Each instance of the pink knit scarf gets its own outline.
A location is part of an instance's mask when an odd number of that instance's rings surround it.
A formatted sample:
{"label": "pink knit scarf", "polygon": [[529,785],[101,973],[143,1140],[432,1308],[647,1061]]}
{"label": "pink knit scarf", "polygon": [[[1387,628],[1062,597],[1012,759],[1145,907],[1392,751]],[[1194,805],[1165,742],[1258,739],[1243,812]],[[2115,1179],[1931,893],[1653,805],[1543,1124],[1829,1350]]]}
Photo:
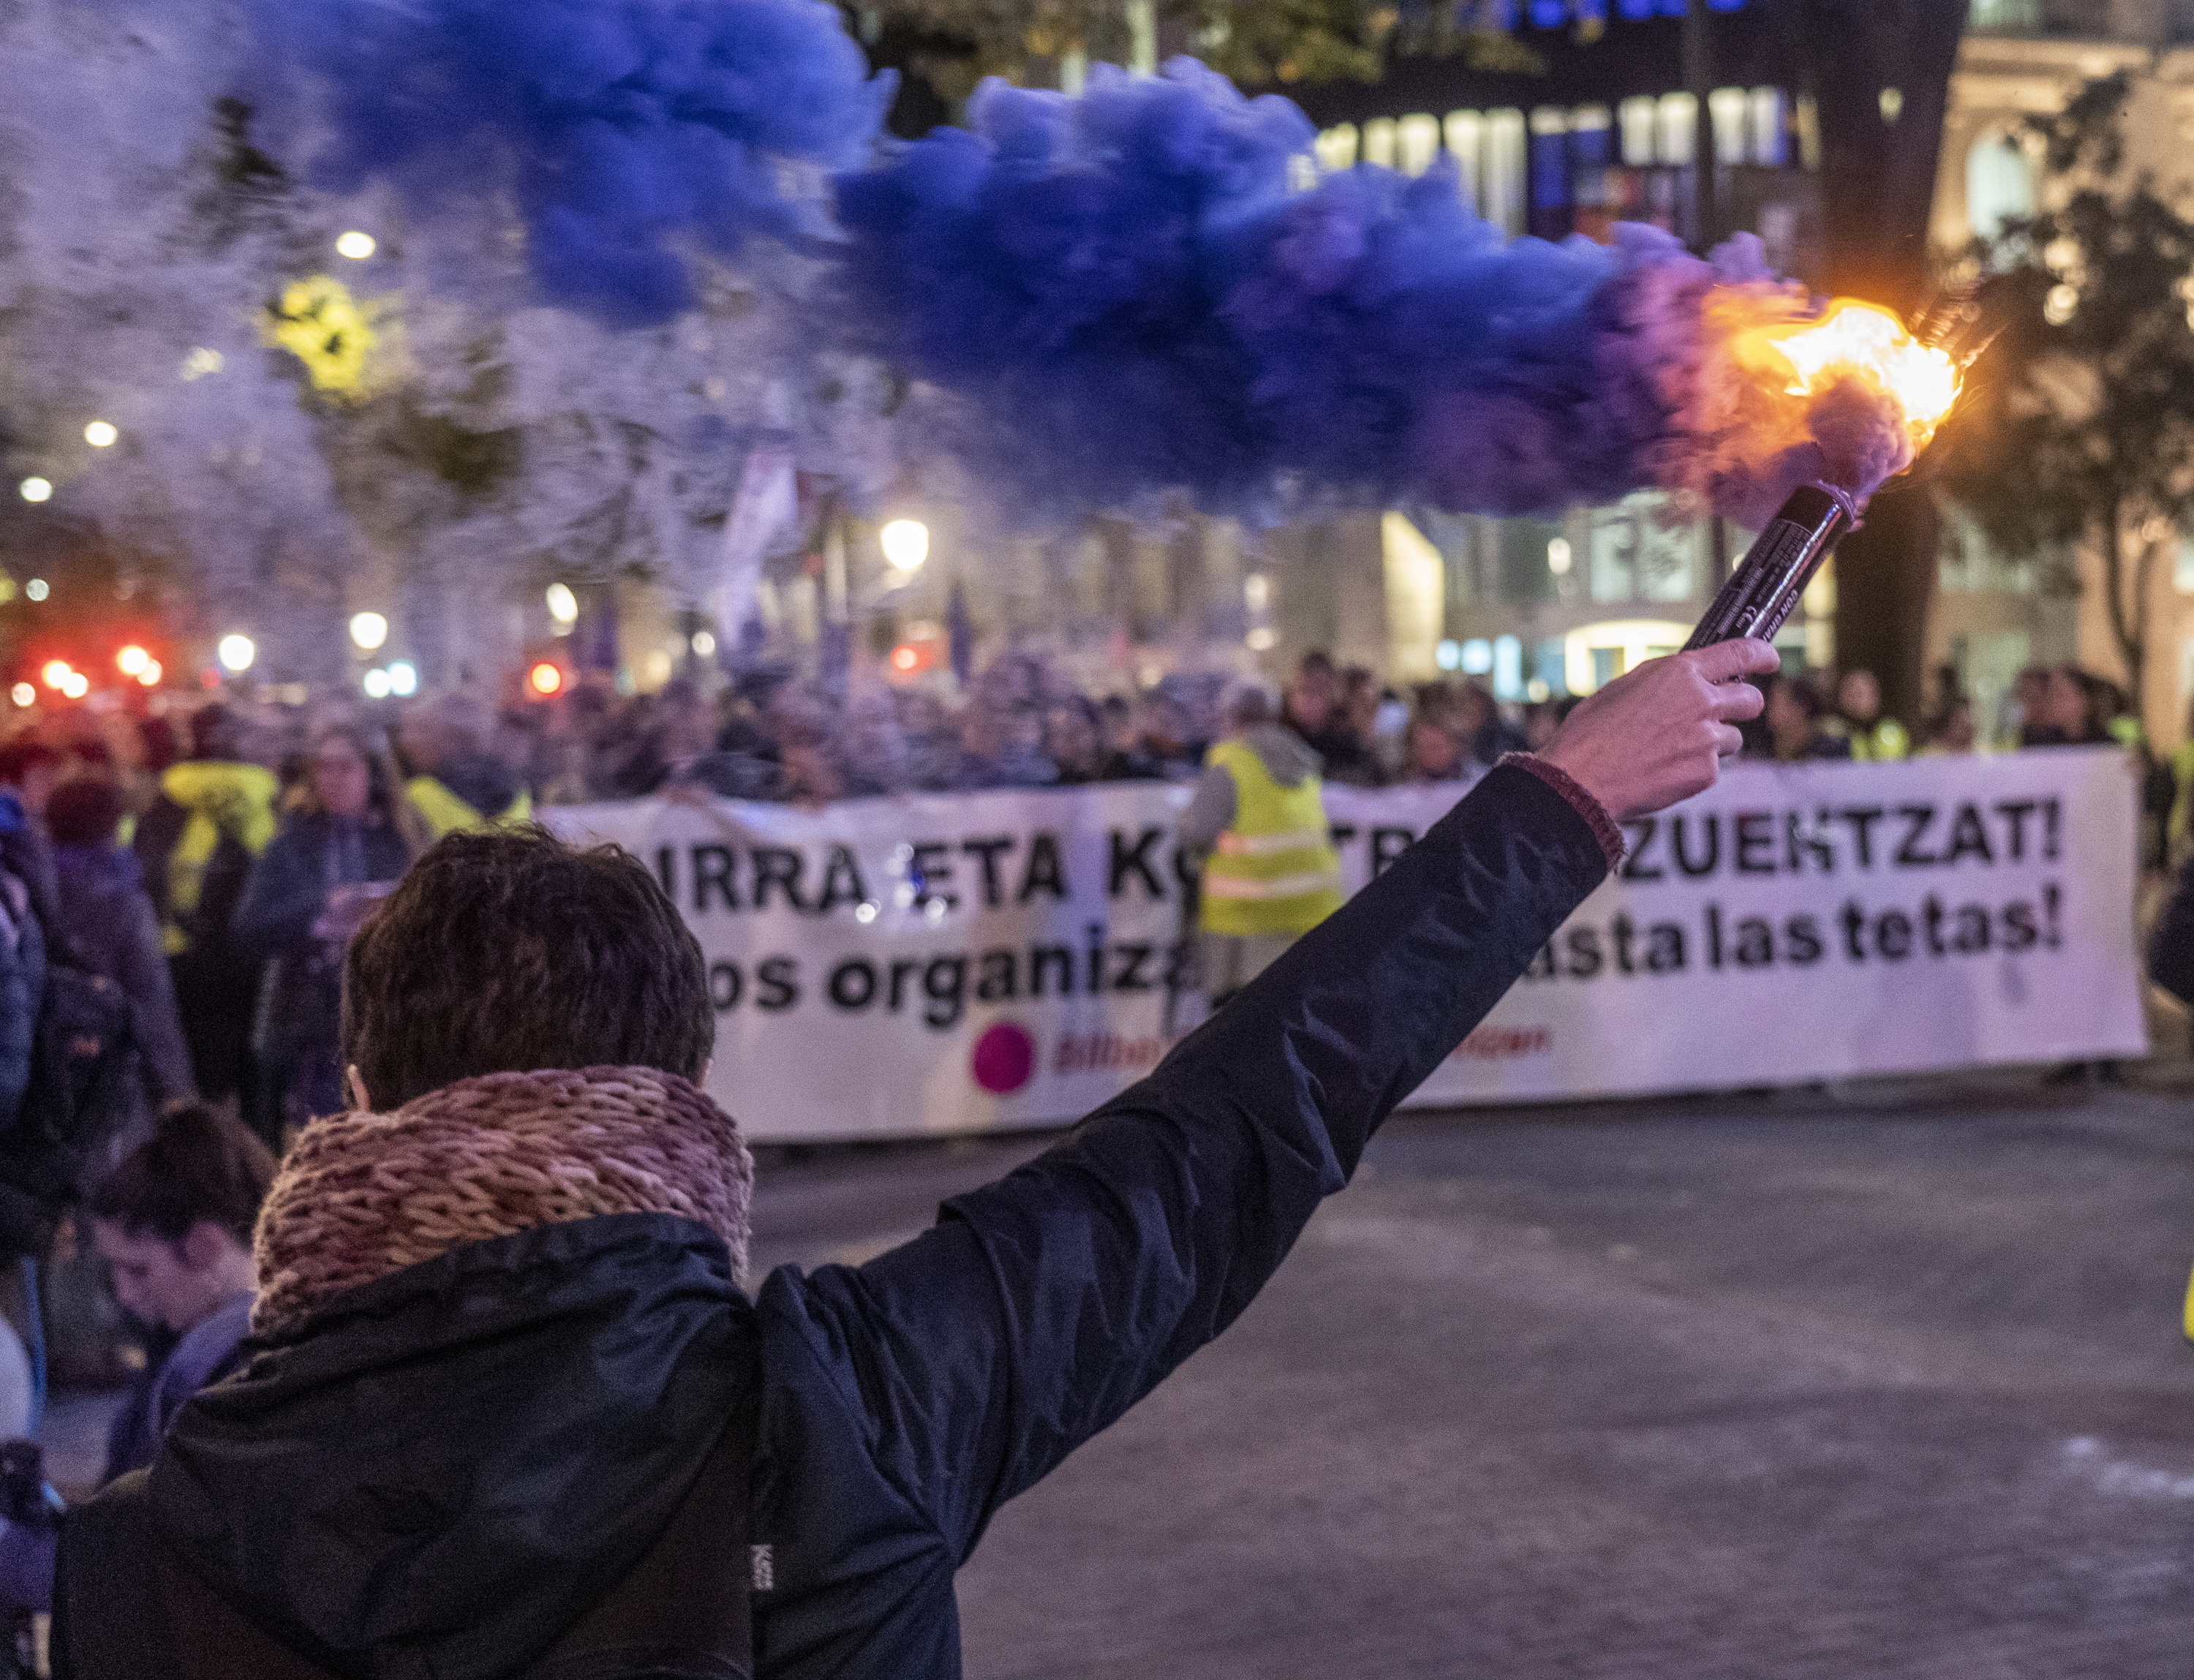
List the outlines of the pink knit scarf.
{"label": "pink knit scarf", "polygon": [[581,1070],[497,1073],[457,1082],[415,1099],[392,1115],[353,1114],[316,1121],[300,1133],[285,1157],[257,1221],[255,1250],[259,1288],[251,1320],[257,1334],[280,1334],[338,1294],[466,1244],[506,1236],[533,1227],[613,1213],[667,1212],[703,1223],[725,1240],[736,1268],[744,1268],[749,1239],[753,1163],[733,1119],[687,1080],[648,1067],[596,1067]]}

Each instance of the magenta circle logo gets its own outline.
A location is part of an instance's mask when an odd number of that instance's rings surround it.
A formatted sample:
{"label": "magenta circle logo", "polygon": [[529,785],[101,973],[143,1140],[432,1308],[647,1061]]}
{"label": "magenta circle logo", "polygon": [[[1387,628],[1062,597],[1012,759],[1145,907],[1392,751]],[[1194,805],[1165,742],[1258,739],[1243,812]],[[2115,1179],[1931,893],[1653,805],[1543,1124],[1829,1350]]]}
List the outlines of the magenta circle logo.
{"label": "magenta circle logo", "polygon": [[1016,1021],[1003,1020],[993,1023],[977,1039],[971,1052],[970,1072],[974,1081],[984,1091],[997,1096],[1011,1094],[1027,1085],[1035,1070],[1036,1044],[1029,1031]]}

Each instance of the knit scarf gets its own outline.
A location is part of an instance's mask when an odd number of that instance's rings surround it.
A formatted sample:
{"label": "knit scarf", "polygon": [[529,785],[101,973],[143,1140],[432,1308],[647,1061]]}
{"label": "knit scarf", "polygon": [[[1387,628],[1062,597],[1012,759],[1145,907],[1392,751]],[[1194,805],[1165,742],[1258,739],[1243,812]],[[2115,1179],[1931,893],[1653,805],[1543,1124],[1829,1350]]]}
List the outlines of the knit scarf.
{"label": "knit scarf", "polygon": [[736,1269],[745,1266],[754,1167],[735,1121],[686,1079],[646,1067],[595,1067],[581,1070],[497,1073],[459,1081],[423,1095],[390,1115],[351,1114],[316,1121],[300,1132],[284,1159],[259,1217],[254,1245],[259,1289],[251,1326],[259,1336],[282,1335],[337,1295],[463,1246],[544,1225],[623,1212],[673,1213],[707,1226],[726,1242]]}

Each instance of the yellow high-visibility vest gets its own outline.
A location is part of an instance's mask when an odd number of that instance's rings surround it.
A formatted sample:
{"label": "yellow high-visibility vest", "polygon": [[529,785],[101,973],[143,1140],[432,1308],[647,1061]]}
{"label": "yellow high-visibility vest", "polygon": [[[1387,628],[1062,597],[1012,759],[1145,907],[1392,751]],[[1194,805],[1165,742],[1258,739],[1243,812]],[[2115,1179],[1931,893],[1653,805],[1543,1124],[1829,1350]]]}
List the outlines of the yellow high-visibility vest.
{"label": "yellow high-visibility vest", "polygon": [[164,793],[189,814],[167,861],[168,914],[162,929],[163,947],[169,955],[179,955],[191,948],[185,924],[199,906],[206,867],[224,838],[236,840],[254,859],[265,850],[279,826],[273,806],[280,788],[275,774],[257,764],[218,761],[188,761],[169,767],[160,780]]}
{"label": "yellow high-visibility vest", "polygon": [[412,779],[406,785],[407,795],[436,839],[455,831],[474,832],[494,827],[514,827],[530,820],[532,812],[530,795],[523,787],[501,815],[490,820],[434,777],[422,775]]}
{"label": "yellow high-visibility vest", "polygon": [[1910,734],[1898,719],[1884,716],[1865,728],[1855,728],[1841,717],[1830,718],[1825,727],[1827,734],[1850,739],[1852,759],[1863,762],[1897,762],[1910,757],[1911,745]]}
{"label": "yellow high-visibility vest", "polygon": [[1343,901],[1339,861],[1324,812],[1320,779],[1313,774],[1292,788],[1278,785],[1254,750],[1241,741],[1222,741],[1210,749],[1206,762],[1226,768],[1236,787],[1236,811],[1232,825],[1220,836],[1204,867],[1200,922],[1204,931],[1231,935],[1296,935],[1307,931],[1337,909]]}

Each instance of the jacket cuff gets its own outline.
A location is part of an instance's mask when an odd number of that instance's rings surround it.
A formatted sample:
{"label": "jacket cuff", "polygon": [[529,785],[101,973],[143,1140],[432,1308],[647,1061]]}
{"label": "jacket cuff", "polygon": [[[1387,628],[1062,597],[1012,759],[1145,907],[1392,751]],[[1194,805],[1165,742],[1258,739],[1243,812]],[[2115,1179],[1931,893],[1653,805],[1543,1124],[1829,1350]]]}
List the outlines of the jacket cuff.
{"label": "jacket cuff", "polygon": [[1511,765],[1533,774],[1562,797],[1589,826],[1600,844],[1611,874],[1620,868],[1628,849],[1621,830],[1599,800],[1574,779],[1549,761],[1530,752],[1508,752],[1497,762],[1501,765]]}

